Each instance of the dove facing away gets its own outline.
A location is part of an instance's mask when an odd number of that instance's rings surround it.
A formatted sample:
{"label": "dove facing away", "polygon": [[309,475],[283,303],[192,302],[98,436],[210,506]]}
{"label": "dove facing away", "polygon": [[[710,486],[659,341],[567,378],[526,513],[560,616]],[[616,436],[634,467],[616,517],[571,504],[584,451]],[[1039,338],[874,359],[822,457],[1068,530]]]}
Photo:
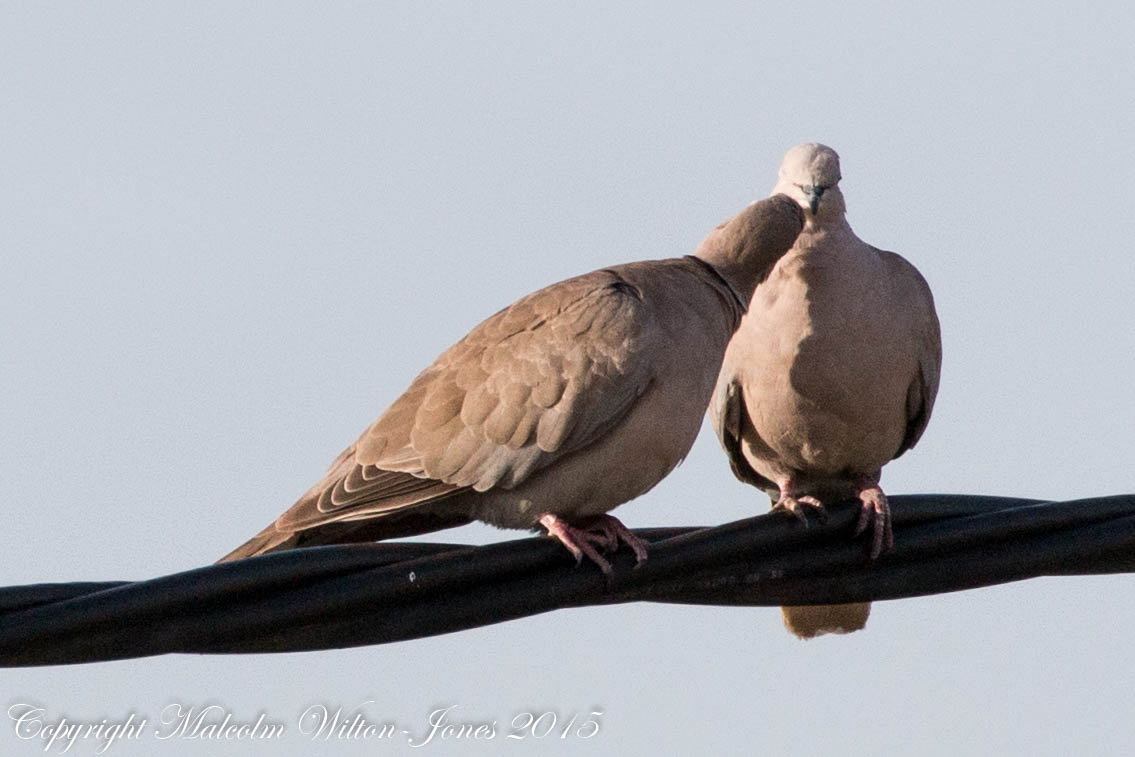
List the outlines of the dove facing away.
{"label": "dove facing away", "polygon": [[379,418],[333,462],[326,476],[269,526],[221,561],[308,545],[374,540],[411,535],[478,520],[501,528],[546,529],[580,560],[584,554],[607,572],[611,567],[598,551],[627,543],[641,562],[646,546],[607,511],[651,489],[684,458],[696,437],[727,346],[756,287],[803,228],[804,214],[796,202],[776,195],[752,205],[727,223],[715,245],[702,245],[695,256],[617,265],[560,282],[527,296],[487,319],[425,369]]}
{"label": "dove facing away", "polygon": [[[871,526],[870,551],[872,559],[892,543],[890,510],[879,482],[883,465],[914,446],[928,424],[939,383],[941,356],[940,328],[929,287],[916,268],[898,254],[873,248],[857,237],[846,220],[838,154],[828,147],[810,142],[793,148],[784,157],[774,192],[792,197],[806,213],[805,229],[757,290],[727,352],[710,407],[711,419],[737,478],[767,491],[776,509],[787,510],[806,520],[805,508],[823,513],[823,502],[857,498],[863,503],[855,534]],[[860,629],[866,622],[870,604],[783,607],[786,626],[801,637]],[[704,244],[715,245],[713,233]]]}

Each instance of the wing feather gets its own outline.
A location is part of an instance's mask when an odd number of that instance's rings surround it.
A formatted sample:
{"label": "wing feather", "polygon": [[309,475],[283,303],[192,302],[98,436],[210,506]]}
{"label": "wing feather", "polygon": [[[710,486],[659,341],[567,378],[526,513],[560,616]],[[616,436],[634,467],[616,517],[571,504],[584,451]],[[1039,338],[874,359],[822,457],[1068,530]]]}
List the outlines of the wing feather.
{"label": "wing feather", "polygon": [[450,497],[462,491],[514,487],[559,457],[588,445],[617,423],[651,382],[654,366],[645,358],[659,338],[651,310],[638,289],[623,282],[617,270],[607,269],[568,280],[539,291],[490,317],[428,367],[371,427],[335,461],[324,478],[276,521],[276,529],[292,531],[343,521],[393,514]]}
{"label": "wing feather", "polygon": [[896,458],[916,445],[928,425],[940,383],[942,352],[940,325],[934,306],[933,296],[928,284],[915,266],[896,253],[878,250],[880,255],[890,269],[894,284],[907,305],[910,318],[909,325],[913,329],[918,359],[917,369],[909,387],[906,400],[907,427],[902,441],[894,456]]}

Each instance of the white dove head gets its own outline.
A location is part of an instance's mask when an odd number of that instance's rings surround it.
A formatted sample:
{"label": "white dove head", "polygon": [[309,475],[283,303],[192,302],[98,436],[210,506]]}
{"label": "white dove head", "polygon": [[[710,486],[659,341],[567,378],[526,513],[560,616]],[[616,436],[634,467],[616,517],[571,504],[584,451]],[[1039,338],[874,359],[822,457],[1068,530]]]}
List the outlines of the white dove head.
{"label": "white dove head", "polygon": [[793,199],[806,211],[809,222],[814,218],[821,220],[841,217],[846,209],[841,191],[838,186],[841,176],[838,154],[831,148],[818,143],[805,143],[791,148],[782,160],[773,194],[782,193]]}

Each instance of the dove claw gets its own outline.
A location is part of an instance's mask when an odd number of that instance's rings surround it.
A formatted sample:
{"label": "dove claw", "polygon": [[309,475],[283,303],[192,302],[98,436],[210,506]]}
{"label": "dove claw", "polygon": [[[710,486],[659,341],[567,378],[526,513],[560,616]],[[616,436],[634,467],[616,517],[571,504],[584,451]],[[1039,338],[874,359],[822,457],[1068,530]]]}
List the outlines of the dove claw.
{"label": "dove claw", "polygon": [[554,514],[548,513],[539,518],[539,522],[547,531],[549,536],[556,538],[575,556],[578,565],[584,556],[599,566],[604,573],[610,575],[612,571],[611,563],[601,555],[599,550],[610,552],[616,551],[620,542],[625,543],[635,553],[637,568],[648,556],[646,543],[635,535],[615,517],[608,515],[601,515],[581,526],[573,526]]}
{"label": "dove claw", "polygon": [[869,560],[876,560],[884,550],[893,547],[892,515],[887,498],[876,478],[861,481],[858,496],[861,503],[861,507],[854,535],[857,536],[866,531],[868,525],[872,525],[869,547]]}
{"label": "dove claw", "polygon": [[779,488],[780,492],[778,500],[772,507],[772,511],[786,511],[792,514],[807,527],[809,524],[808,515],[809,510],[823,524],[827,519],[826,511],[820,500],[811,495],[800,495],[796,488],[794,479],[790,478],[780,484]]}

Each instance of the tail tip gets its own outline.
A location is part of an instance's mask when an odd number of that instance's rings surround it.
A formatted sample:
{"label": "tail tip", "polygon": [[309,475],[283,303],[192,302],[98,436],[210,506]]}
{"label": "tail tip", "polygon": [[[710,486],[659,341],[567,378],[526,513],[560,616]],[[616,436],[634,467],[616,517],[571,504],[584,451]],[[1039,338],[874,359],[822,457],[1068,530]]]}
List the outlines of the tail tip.
{"label": "tail tip", "polygon": [[783,622],[788,630],[801,639],[808,639],[827,634],[845,634],[864,629],[870,613],[870,603],[852,603],[851,604],[819,605],[782,607]]}

